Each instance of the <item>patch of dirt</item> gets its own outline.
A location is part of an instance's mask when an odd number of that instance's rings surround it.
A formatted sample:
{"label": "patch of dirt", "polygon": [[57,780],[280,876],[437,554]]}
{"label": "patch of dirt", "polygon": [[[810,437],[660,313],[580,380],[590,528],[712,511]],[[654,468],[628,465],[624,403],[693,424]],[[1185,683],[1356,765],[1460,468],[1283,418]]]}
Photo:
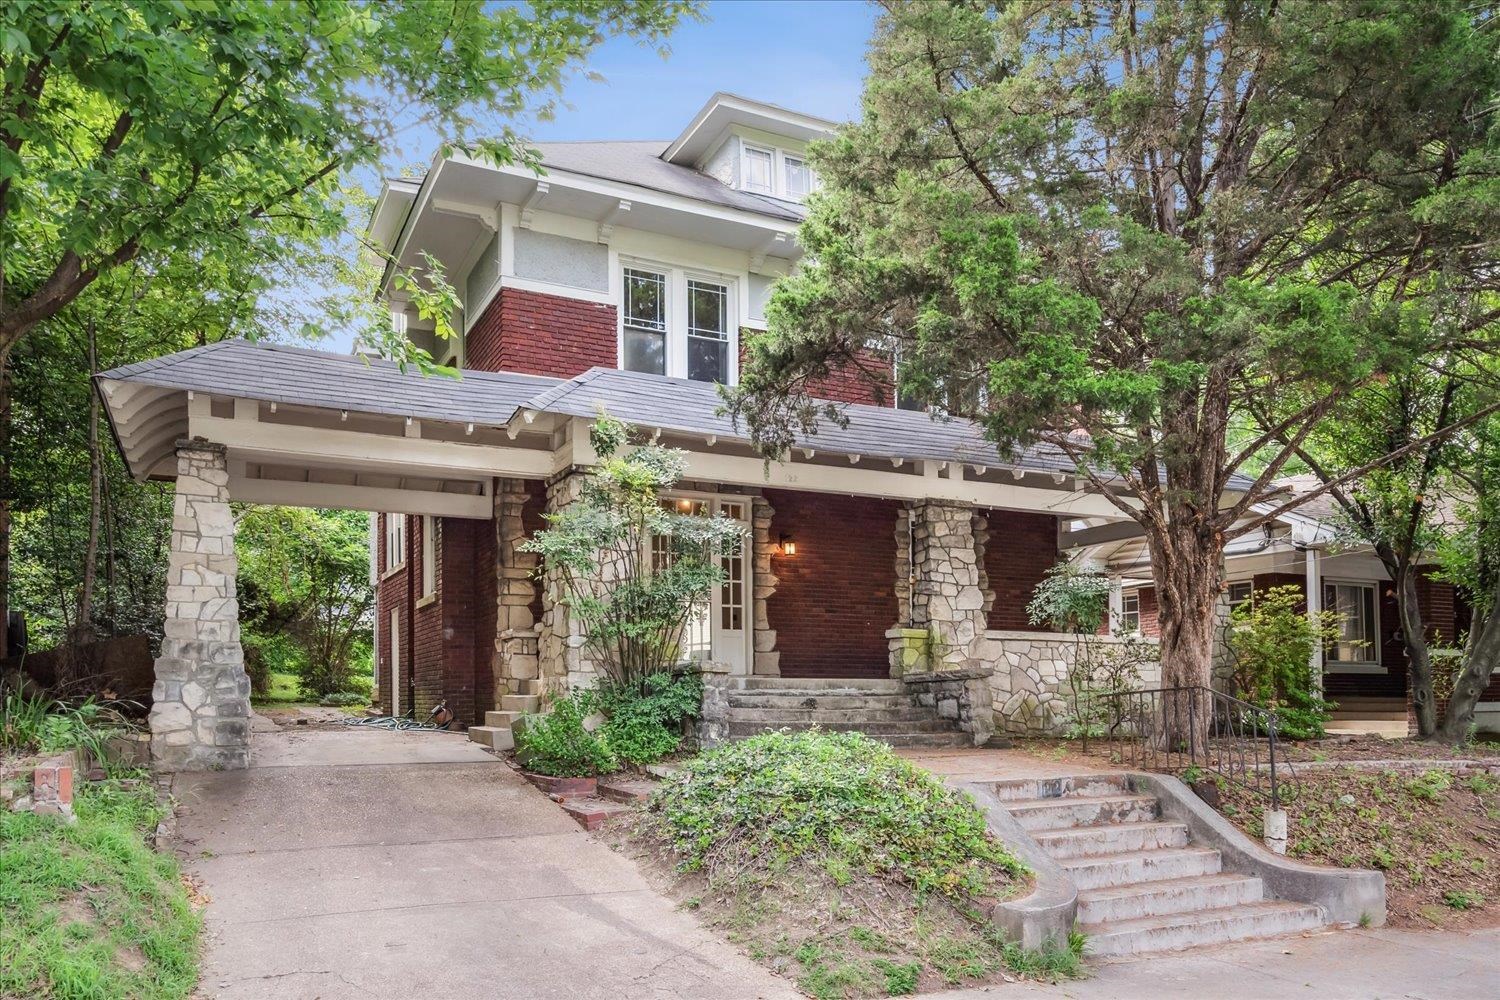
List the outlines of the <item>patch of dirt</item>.
{"label": "patch of dirt", "polygon": [[[907,887],[845,871],[836,877],[811,865],[798,863],[777,871],[771,883],[756,882],[746,873],[710,881],[703,873],[678,872],[674,855],[639,813],[610,820],[597,835],[632,861],[655,888],[728,938],[746,954],[815,997],[863,997],[935,992],[962,986],[986,986],[1025,979],[1008,968],[1006,950],[998,937],[985,934],[987,903],[969,916],[942,899],[921,900]],[[1030,886],[1020,885],[1017,893],[1024,896]],[[1035,969],[1033,978],[1048,971]]]}
{"label": "patch of dirt", "polygon": [[100,922],[97,911],[90,901],[86,891],[76,891],[69,894],[58,901],[55,906],[57,925],[65,926],[76,923],[91,927],[97,927]]}
{"label": "patch of dirt", "polygon": [[[1345,767],[1301,771],[1297,782],[1283,787],[1283,806],[1288,814],[1288,856],[1311,863],[1382,870],[1386,874],[1388,923],[1395,927],[1459,929],[1500,926],[1500,779],[1482,770],[1460,775],[1448,770],[1371,770]],[[1264,801],[1238,786],[1220,782],[1220,811],[1258,841],[1261,837]]]}

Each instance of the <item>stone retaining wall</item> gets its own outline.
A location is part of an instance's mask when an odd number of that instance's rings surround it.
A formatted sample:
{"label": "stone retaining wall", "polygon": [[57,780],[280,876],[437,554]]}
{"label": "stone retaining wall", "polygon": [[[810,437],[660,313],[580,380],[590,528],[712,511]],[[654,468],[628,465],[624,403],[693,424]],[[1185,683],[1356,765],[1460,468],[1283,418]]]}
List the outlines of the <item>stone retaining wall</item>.
{"label": "stone retaining wall", "polygon": [[[1020,735],[1063,735],[1070,712],[1066,678],[1077,657],[1081,639],[1071,634],[1004,631],[991,630],[985,633],[981,656],[996,666],[990,678],[997,729],[1006,733]],[[1160,676],[1159,663],[1151,662],[1142,666],[1139,688],[1158,687]],[[1124,640],[1109,636],[1088,637],[1090,643],[1119,644]]]}

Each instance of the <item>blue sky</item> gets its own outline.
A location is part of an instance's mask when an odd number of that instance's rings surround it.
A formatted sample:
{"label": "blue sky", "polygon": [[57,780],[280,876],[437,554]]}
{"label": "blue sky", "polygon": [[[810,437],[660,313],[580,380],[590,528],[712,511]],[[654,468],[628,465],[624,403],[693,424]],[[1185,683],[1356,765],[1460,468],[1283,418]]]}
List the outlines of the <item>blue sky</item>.
{"label": "blue sky", "polygon": [[[671,53],[667,60],[627,39],[612,39],[597,50],[587,69],[603,75],[603,82],[579,76],[569,84],[555,119],[528,127],[529,137],[538,140],[621,139],[669,139],[676,136],[713,91],[725,90],[837,121],[856,115],[864,71],[864,52],[875,18],[875,9],[861,0],[769,0],[718,0],[709,4],[705,21],[684,23],[670,38]],[[410,163],[427,166],[437,141],[429,132],[402,135],[399,149],[389,151],[388,168]]]}

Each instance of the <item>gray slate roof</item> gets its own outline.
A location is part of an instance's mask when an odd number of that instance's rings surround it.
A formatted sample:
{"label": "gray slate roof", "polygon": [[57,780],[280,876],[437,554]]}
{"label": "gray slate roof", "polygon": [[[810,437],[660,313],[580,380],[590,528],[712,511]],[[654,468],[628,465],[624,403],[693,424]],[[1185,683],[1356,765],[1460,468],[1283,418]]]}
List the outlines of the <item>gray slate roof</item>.
{"label": "gray slate roof", "polygon": [[461,378],[423,375],[413,370],[403,374],[394,362],[290,346],[231,339],[102,372],[97,378],[143,383],[169,389],[196,391],[290,404],[301,404],[366,413],[436,418],[455,422],[502,425],[520,404],[561,380],[520,374],[466,371]]}
{"label": "gray slate roof", "polygon": [[[1061,451],[1048,447],[1035,447],[1018,456],[1001,459],[994,444],[986,439],[978,427],[968,421],[938,420],[923,412],[854,404],[846,407],[847,428],[825,422],[817,434],[801,441],[798,446],[840,454],[855,454],[874,459],[924,459],[1047,472],[1074,472],[1074,465]],[[719,412],[723,404],[714,384],[614,369],[594,368],[583,375],[553,387],[524,404],[521,409],[583,417],[595,416],[601,406],[618,419],[640,426],[733,439],[746,439],[746,429]]]}
{"label": "gray slate roof", "polygon": [[583,141],[579,142],[545,142],[535,144],[544,166],[597,178],[624,183],[794,222],[801,222],[806,213],[799,205],[731,188],[697,170],[660,159],[660,155],[670,144],[666,141]]}

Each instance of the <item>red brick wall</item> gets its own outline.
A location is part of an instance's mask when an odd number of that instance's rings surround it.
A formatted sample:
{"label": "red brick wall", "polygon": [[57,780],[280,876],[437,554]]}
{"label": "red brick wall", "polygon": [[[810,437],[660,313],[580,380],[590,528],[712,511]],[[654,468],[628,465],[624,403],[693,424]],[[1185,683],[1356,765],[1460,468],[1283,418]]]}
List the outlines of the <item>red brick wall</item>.
{"label": "red brick wall", "polygon": [[1050,626],[1032,626],[1027,614],[1027,607],[1047,571],[1058,562],[1057,521],[1053,515],[1012,511],[986,510],[989,527],[989,540],[984,553],[984,568],[995,599],[988,617],[988,626],[993,629],[1037,631],[1048,631]]}
{"label": "red brick wall", "polygon": [[[408,570],[410,566],[411,525],[409,521],[406,567],[387,577],[380,579],[377,585],[378,647],[376,651],[377,667],[376,671],[378,702],[384,712],[390,714],[392,707],[390,683],[391,677],[390,657],[391,649],[390,620],[392,609],[401,609],[400,663],[398,685],[401,700],[405,708],[412,653],[410,637],[411,620]],[[380,514],[377,520],[376,564],[382,575],[387,564],[385,556],[385,525],[387,516],[404,516]]]}
{"label": "red brick wall", "polygon": [[616,365],[617,328],[615,307],[595,302],[503,287],[466,335],[465,366],[474,370],[503,371],[567,378],[574,377],[595,366],[612,367]]}
{"label": "red brick wall", "polygon": [[1139,599],[1140,634],[1147,637],[1160,637],[1159,607],[1154,587],[1147,586],[1135,589]]}
{"label": "red brick wall", "polygon": [[[867,351],[861,354],[858,366],[851,364],[834,371],[826,378],[808,383],[808,391],[814,397],[848,403],[858,403],[891,407],[895,405],[893,371],[889,360]],[[870,383],[869,373],[877,373],[884,398],[878,399],[875,389]]]}
{"label": "red brick wall", "polygon": [[883,633],[898,623],[900,614],[895,593],[895,527],[899,505],[894,501],[790,491],[766,491],[766,497],[776,511],[771,527],[772,538],[784,533],[796,540],[795,556],[776,555],[771,568],[779,581],[766,606],[769,623],[776,633],[782,675],[794,677],[888,677],[888,645]]}

